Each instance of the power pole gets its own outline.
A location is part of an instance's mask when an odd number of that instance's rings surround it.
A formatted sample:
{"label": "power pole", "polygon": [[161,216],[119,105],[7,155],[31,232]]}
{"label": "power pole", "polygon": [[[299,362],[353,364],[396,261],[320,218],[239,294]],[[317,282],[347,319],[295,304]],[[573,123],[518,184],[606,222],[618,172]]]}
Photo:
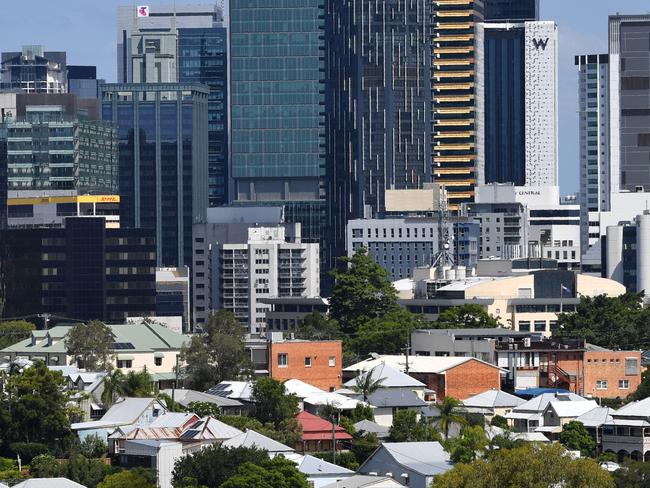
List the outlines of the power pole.
{"label": "power pole", "polygon": [[336,444],[335,415],[334,413],[331,414],[332,428],[332,463],[336,465]]}

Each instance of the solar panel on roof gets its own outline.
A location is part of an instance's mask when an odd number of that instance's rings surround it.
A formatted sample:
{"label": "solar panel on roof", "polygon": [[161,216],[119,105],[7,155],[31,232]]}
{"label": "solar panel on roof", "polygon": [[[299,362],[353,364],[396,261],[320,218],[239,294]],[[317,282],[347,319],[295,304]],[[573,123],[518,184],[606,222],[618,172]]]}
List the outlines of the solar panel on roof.
{"label": "solar panel on roof", "polygon": [[191,429],[184,432],[183,432],[179,439],[192,439],[200,433],[200,430]]}
{"label": "solar panel on roof", "polygon": [[128,342],[115,342],[117,343],[113,343],[113,349],[116,350],[126,350],[135,349],[135,347],[132,343]]}

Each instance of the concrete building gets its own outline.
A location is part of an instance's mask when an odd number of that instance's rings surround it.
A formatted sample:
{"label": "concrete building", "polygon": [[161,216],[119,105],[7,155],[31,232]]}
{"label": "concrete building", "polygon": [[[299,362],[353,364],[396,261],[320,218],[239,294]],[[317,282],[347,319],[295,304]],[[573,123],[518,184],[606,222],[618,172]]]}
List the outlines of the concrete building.
{"label": "concrete building", "polygon": [[[504,22],[486,22],[476,24],[476,74],[477,184],[510,182],[517,186],[541,187],[558,185],[558,134],[557,123],[558,115],[557,92],[558,75],[557,66],[557,28],[554,22],[524,21],[511,20]],[[511,12],[525,14],[534,12]]]}
{"label": "concrete building", "polygon": [[246,243],[248,239],[248,228],[255,226],[276,226],[284,222],[282,207],[221,207],[208,209],[206,222],[193,224],[193,259],[191,287],[192,291],[193,323],[200,327],[204,323],[218,301],[219,287],[211,285],[218,275],[219,247],[224,244],[239,244]]}
{"label": "concrete building", "polygon": [[221,244],[216,250],[215,272],[211,281],[212,290],[219,290],[216,299],[211,306],[212,310],[224,309],[232,311],[253,335],[265,331],[265,312],[269,307],[261,301],[271,297],[316,297],[320,295],[319,279],[320,269],[318,244],[301,242],[300,224],[293,224],[292,231],[286,232],[285,226],[267,227],[249,227],[247,242],[236,244]]}
{"label": "concrete building", "polygon": [[342,342],[337,340],[329,341],[285,340],[278,341],[270,340],[268,344],[269,360],[268,369],[270,377],[282,381],[297,379],[326,391],[333,391],[341,386],[342,380],[341,376],[342,362]]}
{"label": "concrete building", "polygon": [[148,228],[155,229],[158,267],[192,266],[192,224],[205,220],[208,205],[207,132],[207,105],[209,90],[205,86],[179,83],[133,83],[129,84],[105,84],[100,87],[102,98],[102,118],[118,126],[120,209],[121,226],[129,228]]}
{"label": "concrete building", "polygon": [[153,316],[155,312],[155,238],[151,229],[107,228],[103,217],[68,217],[63,228],[8,229],[0,232],[0,288],[3,295],[1,317],[32,316],[38,314],[52,314],[69,321],[100,319],[109,322],[124,322],[128,316]]}
{"label": "concrete building", "polygon": [[[438,251],[439,238],[438,234],[439,218],[405,217],[398,218],[349,220],[347,227],[347,252],[349,258],[361,247],[367,248],[373,259],[389,272],[391,281],[395,281],[413,276],[415,268],[432,265]],[[450,225],[450,234],[453,238],[451,251],[457,264],[471,268],[475,266],[478,258],[480,227],[478,223],[472,221],[455,219]]]}
{"label": "concrete building", "polygon": [[66,53],[57,51],[45,51],[43,45],[25,45],[20,52],[2,52],[0,60],[0,89],[7,90],[20,90],[27,93],[67,93],[67,86]]}
{"label": "concrete building", "polygon": [[156,317],[182,317],[182,332],[189,332],[191,323],[190,312],[190,272],[188,267],[180,268],[156,268],[156,302],[155,313]]}

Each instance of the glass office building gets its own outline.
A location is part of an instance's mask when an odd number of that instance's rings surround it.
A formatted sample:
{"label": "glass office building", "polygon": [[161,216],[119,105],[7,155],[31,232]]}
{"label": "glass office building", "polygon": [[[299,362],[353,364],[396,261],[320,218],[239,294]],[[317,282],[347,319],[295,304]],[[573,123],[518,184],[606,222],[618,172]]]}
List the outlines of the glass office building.
{"label": "glass office building", "polygon": [[213,27],[211,28],[190,28],[178,29],[178,59],[177,63],[178,81],[188,83],[201,83],[210,87],[208,98],[208,200],[210,208],[228,204],[228,124],[227,101],[228,100],[227,29],[223,27]]}
{"label": "glass office building", "polygon": [[325,191],[324,186],[325,158],[324,5],[322,0],[233,0],[230,5],[231,93],[231,176],[234,188],[233,199],[237,205],[284,205],[286,221],[302,223],[303,242],[318,242],[322,236],[325,222]]}
{"label": "glass office building", "polygon": [[192,248],[192,223],[205,220],[208,203],[207,140],[207,107],[209,90],[205,86],[179,83],[109,84],[99,86],[102,97],[102,115],[105,121],[111,121],[117,126],[119,146],[119,182],[121,227],[156,229],[157,266],[175,267],[184,265],[191,266]]}
{"label": "glass office building", "polygon": [[500,20],[538,20],[539,16],[539,0],[485,0],[485,21]]}

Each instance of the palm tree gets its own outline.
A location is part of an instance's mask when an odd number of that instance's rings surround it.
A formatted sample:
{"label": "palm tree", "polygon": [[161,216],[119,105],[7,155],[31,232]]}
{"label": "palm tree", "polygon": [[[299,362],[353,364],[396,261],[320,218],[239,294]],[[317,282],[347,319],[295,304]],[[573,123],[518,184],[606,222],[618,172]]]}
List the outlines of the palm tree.
{"label": "palm tree", "polygon": [[439,406],[440,414],[440,418],[438,422],[438,427],[444,432],[445,440],[447,440],[450,426],[454,423],[457,423],[463,425],[466,423],[466,418],[457,412],[457,408],[462,405],[462,402],[452,397],[447,396]]}
{"label": "palm tree", "polygon": [[356,385],[352,387],[353,390],[359,392],[363,395],[363,401],[367,402],[368,397],[381,387],[384,380],[384,378],[375,379],[374,374],[377,365],[370,370],[359,374],[355,379]]}
{"label": "palm tree", "polygon": [[101,399],[106,409],[110,408],[119,397],[125,395],[125,377],[119,369],[110,374],[109,374],[104,378],[103,385],[104,388],[101,397]]}

